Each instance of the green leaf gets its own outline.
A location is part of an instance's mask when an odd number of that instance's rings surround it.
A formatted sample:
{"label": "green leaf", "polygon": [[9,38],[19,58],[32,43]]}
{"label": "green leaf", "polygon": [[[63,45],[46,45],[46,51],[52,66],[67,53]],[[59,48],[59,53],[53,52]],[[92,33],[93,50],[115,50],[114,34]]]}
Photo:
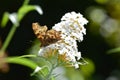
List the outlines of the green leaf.
{"label": "green leaf", "polygon": [[[42,76],[43,77],[47,76],[49,72],[49,70],[47,66],[42,66],[44,67],[40,67],[39,71],[36,72],[35,70],[31,75],[32,76],[34,76],[36,73]],[[40,76],[39,75],[39,77],[40,77]]]}
{"label": "green leaf", "polygon": [[110,0],[94,0],[100,4],[104,4],[108,2]]}
{"label": "green leaf", "polygon": [[22,6],[18,11],[18,20],[21,21],[24,16],[29,12],[35,9],[35,7],[30,5],[24,5],[26,6]]}
{"label": "green leaf", "polygon": [[53,76],[52,75],[51,80],[55,80],[55,77]]}
{"label": "green leaf", "polygon": [[120,47],[112,49],[107,52],[109,54],[113,53],[117,53],[120,52]]}
{"label": "green leaf", "polygon": [[9,13],[7,12],[6,11],[3,15],[2,21],[1,24],[2,27],[5,27],[9,19]]}
{"label": "green leaf", "polygon": [[47,76],[49,72],[49,68],[47,67],[45,67],[41,69],[41,73],[45,76]]}
{"label": "green leaf", "polygon": [[39,13],[42,14],[42,10],[39,6],[33,5],[25,5],[21,7],[18,11],[18,20],[21,21],[21,20],[25,15],[31,11],[35,10]]}
{"label": "green leaf", "polygon": [[38,56],[36,55],[22,55],[24,56],[19,56],[19,58],[28,57],[33,57],[31,58],[36,57]]}
{"label": "green leaf", "polygon": [[[81,74],[81,70],[76,69],[72,68],[68,68],[67,66],[66,70],[66,74],[65,75],[68,80],[86,80],[84,79],[85,77]],[[64,77],[63,78],[64,80]]]}
{"label": "green leaf", "polygon": [[21,57],[23,58],[17,57],[7,57],[6,60],[6,62],[11,63],[17,64],[21,65],[26,66],[34,70],[38,65],[36,63],[29,59],[25,58]]}
{"label": "green leaf", "polygon": [[84,76],[88,77],[92,75],[95,71],[95,66],[92,60],[91,60],[87,58],[84,59],[88,62],[88,64],[80,66],[80,68],[82,72],[84,75]]}

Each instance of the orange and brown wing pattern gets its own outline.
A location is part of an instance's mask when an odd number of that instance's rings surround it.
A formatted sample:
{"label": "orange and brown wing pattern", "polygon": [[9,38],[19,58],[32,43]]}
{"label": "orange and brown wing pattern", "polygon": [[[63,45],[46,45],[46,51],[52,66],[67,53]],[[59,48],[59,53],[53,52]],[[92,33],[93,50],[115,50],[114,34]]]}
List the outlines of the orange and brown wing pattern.
{"label": "orange and brown wing pattern", "polygon": [[40,41],[41,42],[41,46],[46,46],[50,44],[54,43],[61,39],[60,32],[52,29],[50,30],[48,30],[47,26],[41,26],[37,23],[33,23],[32,26],[34,32],[37,37]]}

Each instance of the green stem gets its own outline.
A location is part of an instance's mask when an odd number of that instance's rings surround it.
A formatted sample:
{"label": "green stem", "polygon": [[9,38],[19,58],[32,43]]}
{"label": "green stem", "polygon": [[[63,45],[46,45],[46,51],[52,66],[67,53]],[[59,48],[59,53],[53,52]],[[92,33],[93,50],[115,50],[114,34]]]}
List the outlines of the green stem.
{"label": "green stem", "polygon": [[1,49],[3,51],[5,51],[9,44],[17,28],[17,26],[15,25],[13,25],[9,33],[8,34],[6,39]]}
{"label": "green stem", "polygon": [[30,0],[24,0],[24,1],[23,5],[27,5],[28,4]]}
{"label": "green stem", "polygon": [[34,70],[38,65],[36,63],[29,59],[25,58],[21,58],[17,56],[15,57],[9,57],[5,58],[5,61],[8,63],[18,64],[26,66]]}
{"label": "green stem", "polygon": [[54,69],[58,67],[58,62],[57,64],[53,64],[51,69],[50,70],[49,74],[47,75],[46,80],[51,80],[51,76]]}

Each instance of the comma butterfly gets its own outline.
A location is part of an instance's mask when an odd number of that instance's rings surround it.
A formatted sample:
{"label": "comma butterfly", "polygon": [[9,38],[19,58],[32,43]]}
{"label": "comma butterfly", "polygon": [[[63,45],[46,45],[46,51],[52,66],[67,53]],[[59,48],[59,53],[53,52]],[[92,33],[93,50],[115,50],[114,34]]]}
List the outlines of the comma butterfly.
{"label": "comma butterfly", "polygon": [[61,31],[52,30],[54,29],[48,30],[47,26],[41,26],[37,23],[32,23],[32,28],[35,34],[40,41],[41,42],[41,46],[46,46],[50,44],[54,43],[60,40],[61,39],[60,32]]}

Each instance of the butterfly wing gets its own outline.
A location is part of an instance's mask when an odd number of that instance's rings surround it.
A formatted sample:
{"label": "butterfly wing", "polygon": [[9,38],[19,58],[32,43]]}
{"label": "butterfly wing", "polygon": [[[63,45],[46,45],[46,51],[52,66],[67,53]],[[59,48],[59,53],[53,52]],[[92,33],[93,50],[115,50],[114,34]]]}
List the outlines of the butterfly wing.
{"label": "butterfly wing", "polygon": [[54,43],[61,39],[60,33],[61,32],[57,31],[50,29],[52,30],[48,30],[47,26],[41,26],[37,23],[33,23],[32,26],[32,28],[35,34],[40,41],[41,42],[41,46],[46,46],[50,44]]}

